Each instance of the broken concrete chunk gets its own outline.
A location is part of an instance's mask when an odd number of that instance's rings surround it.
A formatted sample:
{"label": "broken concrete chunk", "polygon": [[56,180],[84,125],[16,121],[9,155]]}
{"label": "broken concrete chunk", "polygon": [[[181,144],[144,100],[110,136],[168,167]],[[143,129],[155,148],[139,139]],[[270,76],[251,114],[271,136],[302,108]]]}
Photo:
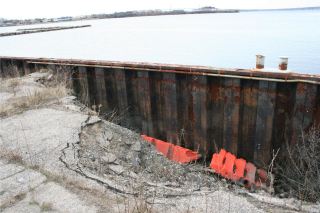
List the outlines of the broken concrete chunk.
{"label": "broken concrete chunk", "polygon": [[114,172],[119,175],[123,173],[124,171],[124,167],[120,165],[109,165],[109,169],[113,171]]}
{"label": "broken concrete chunk", "polygon": [[100,158],[107,163],[114,163],[117,159],[117,157],[112,153],[105,153],[103,157]]}
{"label": "broken concrete chunk", "polygon": [[97,135],[96,138],[97,141],[100,145],[101,146],[105,148],[107,148],[110,144],[110,142],[109,141],[105,139],[106,138],[101,136],[103,135]]}
{"label": "broken concrete chunk", "polygon": [[136,172],[131,171],[130,170],[128,175],[131,177],[136,179],[140,177],[135,173]]}
{"label": "broken concrete chunk", "polygon": [[113,138],[113,133],[109,131],[105,132],[104,131],[104,136],[105,140],[111,141]]}
{"label": "broken concrete chunk", "polygon": [[141,151],[141,143],[138,141],[136,142],[132,145],[131,146],[131,150],[137,151]]}

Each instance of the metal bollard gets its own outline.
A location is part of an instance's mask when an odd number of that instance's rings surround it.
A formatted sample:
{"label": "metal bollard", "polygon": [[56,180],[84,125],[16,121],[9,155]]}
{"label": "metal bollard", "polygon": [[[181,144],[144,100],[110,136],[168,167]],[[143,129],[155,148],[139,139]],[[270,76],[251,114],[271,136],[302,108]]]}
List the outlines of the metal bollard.
{"label": "metal bollard", "polygon": [[280,58],[279,66],[279,70],[283,70],[283,71],[287,70],[288,61],[288,57],[286,56],[282,56],[278,57]]}
{"label": "metal bollard", "polygon": [[265,56],[263,55],[256,55],[256,69],[263,69],[264,67]]}

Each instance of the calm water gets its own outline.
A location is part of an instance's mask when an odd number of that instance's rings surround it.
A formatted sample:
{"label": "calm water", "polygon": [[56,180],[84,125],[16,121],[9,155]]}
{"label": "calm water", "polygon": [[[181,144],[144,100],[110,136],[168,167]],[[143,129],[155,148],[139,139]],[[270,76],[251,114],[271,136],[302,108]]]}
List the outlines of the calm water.
{"label": "calm water", "polygon": [[201,65],[231,68],[251,68],[255,66],[255,54],[266,54],[266,62],[265,67],[278,67],[278,56],[289,56],[289,64],[288,68],[295,72],[303,73],[320,74],[320,10],[303,10],[301,11],[285,11],[245,12],[234,14],[210,14],[143,17],[86,21],[27,26],[0,28],[0,32],[14,31],[20,28],[29,28],[49,26],[62,26],[91,24],[92,28],[85,28],[15,36],[5,37],[0,37],[0,55],[5,56],[64,58],[83,59],[166,63],[193,65]]}

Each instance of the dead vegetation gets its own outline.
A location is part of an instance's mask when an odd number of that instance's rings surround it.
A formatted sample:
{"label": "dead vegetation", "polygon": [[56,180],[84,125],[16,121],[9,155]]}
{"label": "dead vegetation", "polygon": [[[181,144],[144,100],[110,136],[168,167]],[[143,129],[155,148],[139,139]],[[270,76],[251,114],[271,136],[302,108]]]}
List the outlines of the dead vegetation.
{"label": "dead vegetation", "polygon": [[[38,108],[42,106],[51,101],[57,100],[68,95],[72,93],[72,70],[64,69],[60,67],[55,70],[45,69],[47,70],[42,70],[48,73],[48,74],[38,80],[43,84],[30,83],[24,80],[28,77],[20,78],[22,77],[7,78],[3,79],[0,86],[1,90],[9,93],[13,93],[13,96],[8,99],[7,103],[0,108],[0,117],[6,117],[15,114],[20,114],[24,111],[30,109]],[[24,95],[16,95],[18,94],[26,94]],[[28,84],[31,88],[27,86]]]}
{"label": "dead vegetation", "polygon": [[280,158],[277,162],[276,169],[277,181],[276,190],[281,193],[285,197],[291,197],[293,196],[298,198],[302,201],[310,201],[315,202],[319,201],[320,197],[320,130],[320,126],[314,126],[310,128],[308,135],[305,135],[302,131],[302,136],[300,141],[298,141],[294,144],[289,144],[287,141],[283,149],[284,150]]}

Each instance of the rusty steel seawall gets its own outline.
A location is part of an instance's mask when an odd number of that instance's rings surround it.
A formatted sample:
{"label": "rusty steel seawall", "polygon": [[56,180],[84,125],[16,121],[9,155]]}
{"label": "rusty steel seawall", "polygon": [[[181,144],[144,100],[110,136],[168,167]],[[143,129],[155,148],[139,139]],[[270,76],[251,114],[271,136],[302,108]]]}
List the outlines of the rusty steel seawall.
{"label": "rusty steel seawall", "polygon": [[65,59],[0,57],[0,70],[2,74],[8,71],[8,67],[14,68],[26,74],[34,72],[42,66],[71,66],[76,72],[74,81],[88,87],[90,104],[102,104],[102,110],[106,112],[115,109],[120,114],[125,116],[120,125],[139,131],[143,134],[197,151],[209,161],[215,149],[215,143],[219,148],[223,148],[241,158],[254,163],[258,166],[264,166],[270,159],[272,150],[280,148],[286,140],[292,144],[301,139],[302,131],[307,132],[311,126],[320,120],[320,75],[314,75],[291,73],[270,73],[239,69],[225,69],[201,66],[187,66],[163,64],[105,61],[96,61]]}

